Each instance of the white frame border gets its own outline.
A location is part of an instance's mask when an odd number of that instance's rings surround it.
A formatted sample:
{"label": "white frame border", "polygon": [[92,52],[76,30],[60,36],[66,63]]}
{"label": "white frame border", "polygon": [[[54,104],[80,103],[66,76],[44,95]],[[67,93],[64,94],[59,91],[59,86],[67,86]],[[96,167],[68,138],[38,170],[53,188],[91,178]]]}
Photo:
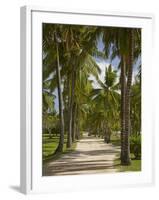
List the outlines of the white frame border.
{"label": "white frame border", "polygon": [[[21,157],[20,155],[21,160],[20,165],[21,163],[21,171],[20,178],[21,192],[25,193],[25,194],[29,193],[42,192],[33,189],[32,176],[33,178],[32,169],[32,112],[32,67],[31,69],[32,63],[32,50],[31,46],[32,42],[31,31],[31,23],[32,25],[31,13],[34,11],[60,13],[89,15],[102,16],[107,16],[124,17],[128,18],[131,17],[135,18],[152,19],[152,29],[153,27],[153,23],[154,17],[152,14],[130,13],[112,12],[100,11],[76,10],[78,9],[72,11],[64,9],[57,9],[53,8],[53,9],[41,7],[31,6],[26,6],[21,8],[21,63],[20,61],[21,69],[21,126],[21,148],[20,146],[21,153]],[[145,184],[147,185],[152,185],[154,182],[154,157],[152,154],[152,178],[151,182]],[[152,139],[152,150],[154,154],[154,139]],[[53,191],[47,190],[50,192],[57,192]],[[94,189],[93,187],[89,189]],[[154,137],[154,134],[151,136]],[[87,189],[90,187],[86,188]]]}

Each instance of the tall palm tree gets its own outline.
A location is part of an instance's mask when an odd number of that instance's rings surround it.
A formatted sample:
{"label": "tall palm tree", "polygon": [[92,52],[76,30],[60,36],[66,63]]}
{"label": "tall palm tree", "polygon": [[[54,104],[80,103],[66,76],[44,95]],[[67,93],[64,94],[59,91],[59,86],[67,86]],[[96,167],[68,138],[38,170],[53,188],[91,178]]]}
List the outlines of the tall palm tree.
{"label": "tall palm tree", "polygon": [[134,35],[133,29],[129,30],[128,31],[129,41],[128,45],[129,49],[128,54],[128,58],[127,56],[128,62],[127,60],[128,66],[127,79],[126,90],[124,95],[125,99],[125,108],[123,108],[123,114],[125,117],[125,129],[123,133],[122,153],[121,154],[121,164],[124,165],[128,165],[131,163],[130,154],[130,143],[129,139],[130,133],[130,93],[132,81],[133,64],[134,60]]}
{"label": "tall palm tree", "polygon": [[126,61],[125,61],[127,65],[127,82],[125,92],[125,106],[124,110],[125,114],[125,130],[123,133],[123,137],[122,150],[123,150],[121,154],[121,164],[124,165],[128,165],[131,163],[130,154],[130,144],[129,137],[131,133],[131,129],[130,112],[131,108],[129,107],[131,106],[130,101],[131,96],[132,80],[133,69],[135,61],[140,57],[141,51],[141,33],[139,29],[127,29],[127,32],[126,32],[128,43],[127,41],[128,51],[126,55]]}
{"label": "tall palm tree", "polygon": [[59,52],[58,39],[55,31],[56,47],[56,52],[57,60],[56,71],[57,81],[58,91],[59,107],[60,123],[60,138],[58,146],[56,150],[55,149],[55,153],[60,152],[64,151],[63,150],[64,140],[64,122],[63,107],[63,99],[61,85],[61,78],[60,69],[59,56]]}
{"label": "tall palm tree", "polygon": [[109,65],[105,72],[105,79],[104,84],[102,81],[98,81],[100,85],[101,88],[95,89],[92,92],[93,101],[94,101],[96,105],[95,107],[97,115],[94,119],[94,123],[96,121],[99,127],[99,128],[103,129],[105,137],[108,143],[110,141],[110,137],[112,130],[111,130],[113,126],[114,121],[116,121],[119,117],[118,113],[119,107],[119,98],[120,94],[118,92],[117,76],[117,72],[114,70],[113,70],[111,65]]}
{"label": "tall palm tree", "polygon": [[[44,59],[43,64],[47,66],[51,67],[51,71],[50,69],[48,70],[50,73],[54,71],[56,71],[56,76],[58,93],[59,105],[60,126],[60,137],[58,146],[56,150],[55,149],[55,153],[64,151],[63,150],[64,140],[64,125],[63,106],[63,101],[61,85],[60,63],[59,58],[59,43],[60,43],[62,38],[60,38],[62,31],[61,26],[49,24],[43,24],[43,51]],[[45,60],[49,61],[49,65],[45,63]],[[50,65],[55,63],[55,68],[53,64],[53,66]],[[49,73],[48,74],[49,76]]]}
{"label": "tall palm tree", "polygon": [[[120,114],[121,118],[121,156],[120,154],[121,161],[124,160],[125,154],[125,149],[126,149],[124,145],[125,145],[125,136],[124,138],[125,130],[125,104],[126,98],[125,100],[126,86],[126,60],[124,55],[122,56],[121,57],[121,68],[120,66],[121,70],[120,80],[121,88],[121,116]],[[127,151],[128,156],[129,155],[129,151]]]}
{"label": "tall palm tree", "polygon": [[141,34],[139,29],[121,28],[106,28],[103,34],[103,40],[105,44],[105,49],[106,55],[112,54],[113,58],[117,56],[120,58],[121,62],[121,164],[124,165],[128,165],[131,163],[130,158],[130,146],[129,142],[130,128],[130,94],[132,79],[132,75],[134,60],[134,56],[135,54],[136,58],[140,55],[141,49]]}
{"label": "tall palm tree", "polygon": [[95,70],[99,72],[99,68],[92,56],[91,54],[96,51],[95,45],[96,46],[94,41],[89,41],[93,38],[88,37],[88,33],[95,30],[91,27],[86,27],[82,26],[76,27],[78,26],[72,26],[70,27],[69,28],[69,33],[70,31],[69,38],[71,34],[71,41],[68,45],[66,41],[67,47],[71,46],[70,47],[69,54],[69,59],[70,67],[72,64],[70,75],[70,90],[69,95],[70,93],[69,114],[69,127],[67,141],[67,147],[71,147],[72,143],[72,139],[74,142],[75,136],[75,121],[77,120],[73,119],[76,117],[75,109],[76,107],[75,96],[75,91],[77,79],[77,75],[81,70],[82,74],[87,72],[86,78],[90,74],[94,74]]}

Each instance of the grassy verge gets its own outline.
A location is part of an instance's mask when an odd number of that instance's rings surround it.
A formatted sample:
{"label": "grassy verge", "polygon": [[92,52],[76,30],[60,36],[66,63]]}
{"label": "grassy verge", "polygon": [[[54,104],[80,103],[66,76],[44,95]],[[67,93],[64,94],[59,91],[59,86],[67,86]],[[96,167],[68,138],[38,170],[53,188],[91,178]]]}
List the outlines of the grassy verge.
{"label": "grassy verge", "polygon": [[[55,136],[51,138],[50,139],[48,134],[43,134],[42,143],[43,160],[43,164],[44,163],[50,160],[59,158],[61,156],[61,153],[57,154],[54,154],[55,151],[58,145],[59,141],[59,137],[55,137]],[[76,142],[74,143],[73,144],[71,148],[66,148],[66,144],[67,140],[65,135],[64,144],[63,152],[62,154],[64,154],[72,151],[75,150],[76,146]]]}
{"label": "grassy verge", "polygon": [[131,156],[131,165],[127,166],[122,166],[120,163],[120,159],[119,158],[115,160],[115,164],[114,162],[116,168],[119,172],[123,172],[134,171],[141,171],[141,160],[136,160],[133,155],[132,153]]}
{"label": "grassy verge", "polygon": [[[131,156],[131,165],[127,166],[122,166],[120,163],[120,158],[116,159],[114,163],[114,164],[116,168],[119,172],[135,171],[141,171],[141,160],[136,160],[133,154],[129,155]],[[120,146],[120,135],[115,134],[111,136],[111,143],[116,146]],[[117,156],[120,157],[120,156],[121,155]]]}

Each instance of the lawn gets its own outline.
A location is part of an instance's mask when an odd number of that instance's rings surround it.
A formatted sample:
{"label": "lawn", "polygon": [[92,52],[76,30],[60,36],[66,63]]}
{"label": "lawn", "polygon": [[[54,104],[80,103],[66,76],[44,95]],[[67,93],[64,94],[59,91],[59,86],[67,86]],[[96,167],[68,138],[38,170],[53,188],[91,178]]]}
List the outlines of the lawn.
{"label": "lawn", "polygon": [[[127,166],[122,166],[120,163],[120,158],[116,159],[114,165],[115,163],[115,167],[119,170],[119,172],[136,171],[141,171],[141,158],[140,160],[136,160],[133,154],[131,152],[131,165]],[[120,146],[120,135],[118,134],[112,134],[111,139],[111,143],[116,146]]]}
{"label": "lawn", "polygon": [[115,161],[115,165],[116,167],[119,171],[120,172],[136,171],[141,171],[141,160],[138,160],[134,159],[134,157],[132,153],[131,156],[131,165],[128,166],[124,166],[120,165],[120,159],[116,159]]}
{"label": "lawn", "polygon": [[[54,155],[54,153],[57,147],[59,142],[59,138],[58,136],[54,136],[51,138],[49,138],[49,134],[43,134],[42,141],[42,147],[43,157],[43,161],[46,161],[50,159],[55,159],[60,156],[60,154],[56,155]],[[67,137],[65,134],[64,144],[63,153],[67,153],[74,150],[76,147],[76,142],[74,143],[73,144],[71,148],[70,149],[66,148]]]}

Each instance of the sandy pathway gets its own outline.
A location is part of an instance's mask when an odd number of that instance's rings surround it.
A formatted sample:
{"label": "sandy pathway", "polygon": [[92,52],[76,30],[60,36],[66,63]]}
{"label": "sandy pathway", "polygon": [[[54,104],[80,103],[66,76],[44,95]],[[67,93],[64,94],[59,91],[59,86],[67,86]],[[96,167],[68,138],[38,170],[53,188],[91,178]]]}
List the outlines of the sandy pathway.
{"label": "sandy pathway", "polygon": [[115,172],[114,165],[114,159],[116,159],[118,154],[120,151],[119,147],[114,146],[111,144],[107,144],[103,142],[103,139],[96,138],[91,136],[87,136],[87,134],[85,134],[83,138],[77,144],[76,150],[60,157],[59,159],[52,161],[50,161],[44,165],[43,175],[45,176],[56,175],[67,175],[84,174],[88,174],[106,172]]}

